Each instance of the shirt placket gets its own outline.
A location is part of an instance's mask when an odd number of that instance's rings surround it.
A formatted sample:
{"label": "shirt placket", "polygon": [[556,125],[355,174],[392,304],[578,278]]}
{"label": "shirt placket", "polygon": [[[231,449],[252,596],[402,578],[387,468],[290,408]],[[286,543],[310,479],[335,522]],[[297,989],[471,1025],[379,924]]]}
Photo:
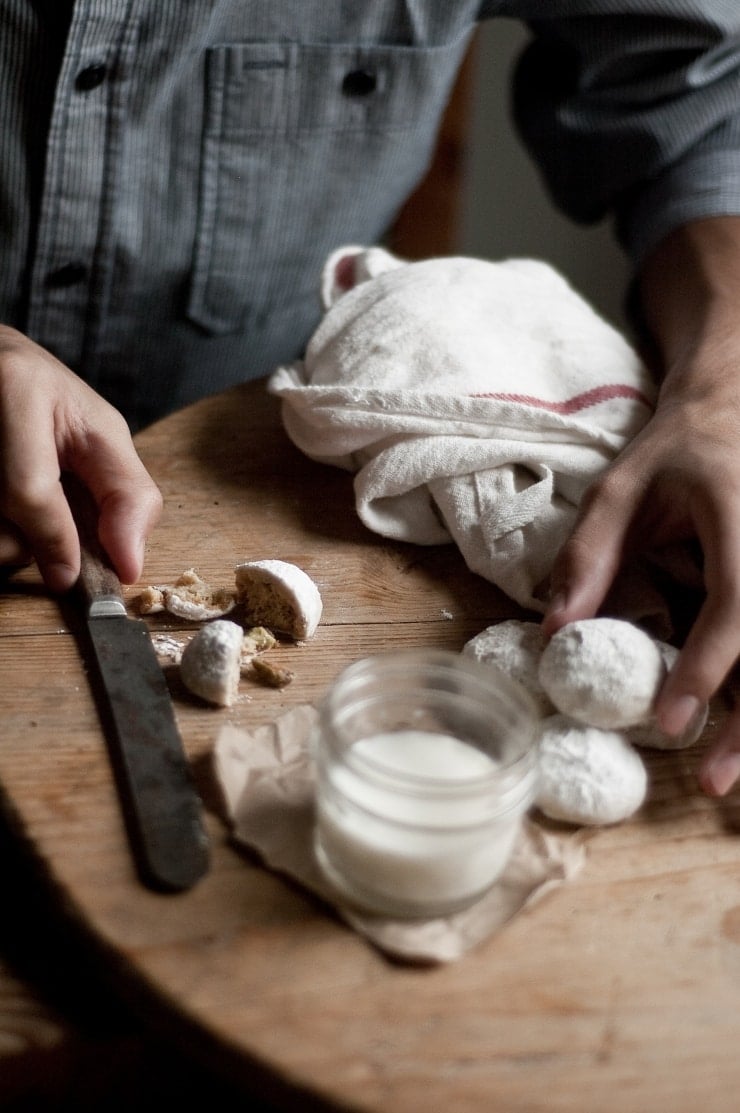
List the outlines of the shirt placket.
{"label": "shirt placket", "polygon": [[97,376],[96,352],[104,322],[112,272],[113,238],[111,232],[116,199],[115,168],[125,101],[125,89],[135,37],[135,4],[111,0],[84,3],[76,2],[55,95],[48,137],[45,170],[30,287],[28,333],[69,366],[83,373],[93,385]]}

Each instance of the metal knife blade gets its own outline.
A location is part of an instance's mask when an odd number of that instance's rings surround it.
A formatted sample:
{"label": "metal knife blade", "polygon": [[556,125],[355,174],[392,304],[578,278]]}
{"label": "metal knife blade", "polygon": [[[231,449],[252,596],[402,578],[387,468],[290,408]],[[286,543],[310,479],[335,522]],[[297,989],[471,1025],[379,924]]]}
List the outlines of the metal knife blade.
{"label": "metal knife blade", "polygon": [[94,505],[87,491],[71,477],[64,476],[64,488],[78,527],[82,553],[81,573],[75,590],[83,599],[88,637],[98,683],[93,689],[106,736],[132,852],[141,881],[150,888],[166,891],[181,891],[192,887],[209,869],[209,845],[203,822],[201,802],[190,774],[164,673],[159,663],[145,621],[128,617],[119,581],[97,541]]}

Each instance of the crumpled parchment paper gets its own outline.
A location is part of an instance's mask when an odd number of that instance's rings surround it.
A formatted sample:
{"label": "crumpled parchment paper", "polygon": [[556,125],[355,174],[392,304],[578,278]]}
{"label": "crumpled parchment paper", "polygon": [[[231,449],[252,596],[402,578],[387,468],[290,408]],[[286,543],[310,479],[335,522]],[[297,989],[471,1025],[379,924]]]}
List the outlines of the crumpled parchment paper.
{"label": "crumpled parchment paper", "polygon": [[562,835],[547,831],[527,817],[506,869],[494,886],[472,906],[448,916],[424,920],[405,920],[364,913],[344,903],[323,876],[313,855],[314,777],[308,739],[318,714],[311,705],[300,705],[273,722],[250,733],[230,725],[222,726],[214,750],[214,765],[236,841],[256,852],[267,867],[286,875],[329,903],[346,923],[387,955],[410,962],[435,964],[456,960],[494,933],[532,903],[579,872],[585,858],[583,842],[577,833]]}

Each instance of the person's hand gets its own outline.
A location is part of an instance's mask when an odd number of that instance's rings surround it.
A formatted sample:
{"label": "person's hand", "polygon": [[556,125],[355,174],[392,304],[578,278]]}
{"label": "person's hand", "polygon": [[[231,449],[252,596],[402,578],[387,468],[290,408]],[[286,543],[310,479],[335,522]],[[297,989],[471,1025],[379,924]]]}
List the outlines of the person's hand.
{"label": "person's hand", "polygon": [[[660,691],[655,707],[658,724],[670,734],[679,734],[703,705],[717,692],[740,655],[740,323],[735,306],[740,285],[740,220],[703,221],[672,236],[649,262],[645,277],[647,315],[662,350],[666,372],[654,418],[586,494],[573,532],[558,556],[553,569],[551,602],[542,627],[547,637],[569,621],[595,616],[625,558],[631,553],[690,538],[697,539],[702,550],[705,599],[677,661]],[[699,781],[706,792],[722,796],[740,777],[740,705],[729,714],[715,743],[702,762]]]}
{"label": "person's hand", "polygon": [[89,489],[99,509],[99,539],[123,583],[134,583],[142,573],[145,540],[160,515],[162,504],[160,492],[138,457],[123,417],[51,354],[12,328],[0,325],[0,566],[19,565],[35,559],[48,589],[60,592],[72,587],[79,573],[80,551],[76,528],[60,482],[63,470],[75,474]]}
{"label": "person's hand", "polygon": [[[702,548],[706,598],[675,665],[659,694],[655,712],[661,728],[678,735],[720,686],[740,653],[740,396],[721,400],[715,396],[681,403],[674,399],[661,405],[650,423],[588,492],[575,528],[559,555],[552,574],[552,600],[542,628],[548,637],[568,621],[595,616],[625,558],[631,553],[695,536]],[[721,746],[702,770],[701,782],[707,792],[725,791],[740,773],[740,713],[734,712],[724,727]]]}

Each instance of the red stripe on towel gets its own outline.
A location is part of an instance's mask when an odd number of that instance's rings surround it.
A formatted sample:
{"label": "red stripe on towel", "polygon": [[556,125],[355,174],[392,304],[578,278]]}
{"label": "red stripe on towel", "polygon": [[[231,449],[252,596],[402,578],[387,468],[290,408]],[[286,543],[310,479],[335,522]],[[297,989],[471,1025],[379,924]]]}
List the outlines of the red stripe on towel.
{"label": "red stripe on towel", "polygon": [[478,393],[471,395],[471,397],[513,402],[563,414],[571,414],[609,400],[617,398],[630,398],[652,408],[651,404],[644,394],[636,388],[623,384],[611,384],[593,388],[562,402],[550,401],[529,395],[509,393]]}

